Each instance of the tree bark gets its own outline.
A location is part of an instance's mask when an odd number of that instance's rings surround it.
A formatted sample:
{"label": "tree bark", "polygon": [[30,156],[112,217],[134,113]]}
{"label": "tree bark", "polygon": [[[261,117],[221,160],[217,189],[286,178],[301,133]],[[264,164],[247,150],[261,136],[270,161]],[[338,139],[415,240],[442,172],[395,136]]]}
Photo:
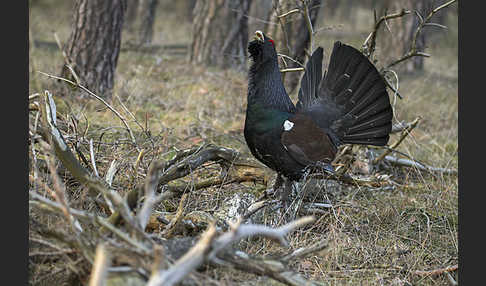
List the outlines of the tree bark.
{"label": "tree bark", "polygon": [[246,70],[247,60],[248,30],[248,16],[251,0],[201,0],[196,2],[193,12],[193,38],[190,51],[190,60],[192,63],[218,66],[222,68],[234,68],[240,70]]}
{"label": "tree bark", "polygon": [[137,18],[138,9],[140,0],[127,0],[127,9],[125,18],[124,23],[124,28],[128,29],[131,33],[133,30],[134,24]]}
{"label": "tree bark", "polygon": [[[75,6],[74,20],[71,34],[65,49],[66,54],[69,61],[80,80],[80,84],[104,98],[110,98],[114,84],[114,77],[120,49],[121,35],[121,31],[123,26],[124,16],[127,6],[127,0],[77,0]],[[68,69],[64,66],[60,75],[67,78],[73,79]]]}

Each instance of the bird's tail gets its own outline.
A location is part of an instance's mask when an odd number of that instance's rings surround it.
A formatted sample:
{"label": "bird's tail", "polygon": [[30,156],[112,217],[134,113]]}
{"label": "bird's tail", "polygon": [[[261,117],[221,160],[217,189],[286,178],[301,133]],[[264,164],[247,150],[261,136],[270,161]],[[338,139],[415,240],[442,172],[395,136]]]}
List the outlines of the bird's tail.
{"label": "bird's tail", "polygon": [[353,47],[335,42],[327,72],[320,84],[319,97],[327,97],[327,102],[334,102],[339,112],[331,125],[331,129],[341,143],[376,145],[383,145],[387,144],[391,130],[393,113],[384,80],[373,64],[360,52]]}

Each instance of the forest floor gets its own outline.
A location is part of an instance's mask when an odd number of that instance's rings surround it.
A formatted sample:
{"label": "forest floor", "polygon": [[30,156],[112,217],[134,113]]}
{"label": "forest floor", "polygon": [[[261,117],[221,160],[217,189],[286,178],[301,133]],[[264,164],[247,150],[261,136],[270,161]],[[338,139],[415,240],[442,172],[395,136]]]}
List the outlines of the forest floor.
{"label": "forest floor", "polygon": [[[55,43],[54,31],[62,42],[67,41],[71,28],[71,1],[35,1],[30,7],[29,94],[52,92],[57,105],[59,120],[65,123],[66,139],[90,160],[89,141],[93,140],[98,173],[104,177],[114,159],[118,164],[118,171],[113,178],[113,187],[122,194],[145,180],[149,164],[158,159],[169,160],[180,150],[207,143],[234,149],[244,156],[251,157],[243,137],[247,84],[247,73],[190,64],[187,60],[187,49],[158,49],[152,52],[143,52],[124,49],[133,35],[125,32],[116,72],[114,95],[109,103],[127,119],[139,149],[130,144],[128,135],[121,121],[100,102],[86,95],[76,97],[61,84],[37,71],[57,76],[65,60],[57,46],[44,43]],[[332,204],[330,210],[315,214],[316,222],[291,234],[288,248],[267,239],[244,240],[237,247],[252,255],[285,253],[321,240],[330,241],[326,252],[289,263],[289,267],[308,279],[323,282],[327,285],[447,285],[451,282],[445,272],[435,275],[423,272],[458,265],[458,175],[433,174],[414,168],[396,167],[384,164],[378,174],[386,175],[397,184],[390,188],[350,187],[337,188],[332,184],[320,186],[318,195]],[[395,111],[394,122],[410,122],[420,117],[419,124],[396,149],[408,157],[396,153],[390,154],[400,158],[412,158],[429,166],[458,170],[458,73],[457,10],[447,16],[448,31],[438,31],[428,44],[427,52],[432,56],[425,59],[424,70],[412,74],[398,71],[400,100],[390,95]],[[51,228],[68,228],[61,215],[44,217],[37,210],[29,209],[30,225],[29,280],[32,285],[60,285],[68,276],[81,277],[90,269],[79,254],[59,250],[51,255],[44,255],[49,249],[36,231],[36,222]],[[184,214],[201,211],[213,214],[224,208],[229,198],[237,194],[247,194],[258,197],[265,188],[269,188],[274,172],[262,166],[266,180],[258,183],[236,183],[210,187],[187,193]],[[350,24],[336,16],[327,15],[316,27],[331,27],[321,31],[316,38],[315,46],[324,46],[326,61],[336,39],[360,48],[371,29],[371,11],[353,10],[354,24]],[[174,13],[167,14],[162,4],[158,7],[153,45],[189,45],[191,40],[191,22]],[[209,267],[201,272],[199,279],[207,279],[205,285],[257,285],[281,284],[267,278],[225,268]],[[63,178],[71,207],[85,209],[83,189],[67,173]],[[207,178],[218,177],[221,171],[218,164],[206,164],[200,170],[180,180],[184,182],[197,182]],[[166,200],[160,210],[173,213],[177,210],[180,196]],[[43,157],[38,145],[28,153],[37,152],[39,165]],[[391,135],[390,145],[401,137],[399,133]],[[367,149],[354,147],[353,152],[362,153]],[[30,186],[42,195],[46,193],[41,188]],[[48,181],[48,173],[40,173],[40,177]],[[449,274],[457,281],[457,271]],[[355,167],[348,172],[357,172],[359,168]],[[31,111],[31,121],[37,112]],[[154,229],[153,235],[161,234]]]}

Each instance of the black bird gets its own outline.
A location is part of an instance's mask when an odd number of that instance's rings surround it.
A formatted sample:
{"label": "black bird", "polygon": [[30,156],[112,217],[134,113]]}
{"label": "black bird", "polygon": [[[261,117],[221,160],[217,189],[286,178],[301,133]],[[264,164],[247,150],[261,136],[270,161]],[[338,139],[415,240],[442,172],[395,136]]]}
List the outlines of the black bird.
{"label": "black bird", "polygon": [[334,45],[327,71],[322,77],[323,48],[319,47],[313,52],[307,64],[301,81],[297,105],[293,104],[286,91],[282,81],[274,41],[260,31],[256,31],[254,38],[248,45],[249,54],[252,61],[248,74],[249,78],[244,136],[251,153],[260,161],[278,173],[278,179],[282,175],[294,182],[301,179],[308,167],[318,166],[332,172],[331,162],[335,157],[338,147],[342,144],[360,144],[381,146],[387,144],[391,130],[392,110],[384,80],[375,67],[365,56],[356,49],[337,41]]}

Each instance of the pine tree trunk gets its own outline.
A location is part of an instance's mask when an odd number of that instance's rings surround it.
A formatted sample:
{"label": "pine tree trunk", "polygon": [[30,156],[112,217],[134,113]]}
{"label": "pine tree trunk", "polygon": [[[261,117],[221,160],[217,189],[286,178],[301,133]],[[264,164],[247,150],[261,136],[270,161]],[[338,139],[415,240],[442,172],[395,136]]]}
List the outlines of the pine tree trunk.
{"label": "pine tree trunk", "polygon": [[[303,16],[299,15],[300,17],[298,20],[293,22],[292,29],[290,33],[291,37],[291,46],[292,48],[290,56],[291,56],[300,63],[305,64],[306,58],[306,50],[309,55],[314,51],[310,51],[310,37],[307,26],[306,21]],[[316,23],[320,10],[321,0],[311,0],[309,6],[309,15],[312,25],[315,30],[316,27]],[[295,73],[290,73],[286,79],[289,93],[293,92],[299,85],[301,76],[303,75],[303,72],[293,72]],[[298,64],[291,62],[289,67],[298,67]]]}
{"label": "pine tree trunk", "polygon": [[233,68],[246,71],[247,59],[248,29],[248,20],[247,16],[250,8],[251,0],[198,0],[193,11],[194,18],[193,23],[193,38],[190,51],[190,61],[193,63],[218,66],[222,68]]}
{"label": "pine tree trunk", "polygon": [[132,32],[134,27],[134,23],[136,22],[139,4],[139,0],[127,0],[127,8],[124,22],[124,26],[128,31]]}
{"label": "pine tree trunk", "polygon": [[[75,6],[74,20],[72,32],[65,48],[66,53],[75,71],[83,85],[100,96],[107,98],[111,97],[112,90],[114,85],[114,77],[120,49],[121,33],[127,4],[126,0],[77,0]],[[64,66],[61,75],[65,77],[72,78],[70,73]]]}
{"label": "pine tree trunk", "polygon": [[140,45],[144,45],[149,44],[152,42],[154,30],[153,29],[156,11],[157,3],[158,5],[158,0],[140,0],[139,11],[138,20],[139,18],[139,38],[138,40]]}

